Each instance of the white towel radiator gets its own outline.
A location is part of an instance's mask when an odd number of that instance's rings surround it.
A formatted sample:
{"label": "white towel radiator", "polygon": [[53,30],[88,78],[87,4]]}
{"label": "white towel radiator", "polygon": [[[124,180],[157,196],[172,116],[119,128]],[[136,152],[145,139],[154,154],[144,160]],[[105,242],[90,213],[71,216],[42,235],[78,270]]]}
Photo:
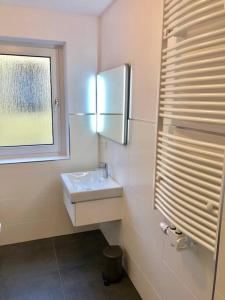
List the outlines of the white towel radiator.
{"label": "white towel radiator", "polygon": [[165,0],[164,7],[164,16],[160,88],[158,118],[157,151],[155,185],[155,208],[159,210],[169,222],[175,226],[192,240],[216,254],[219,235],[224,194],[225,154],[225,0]]}

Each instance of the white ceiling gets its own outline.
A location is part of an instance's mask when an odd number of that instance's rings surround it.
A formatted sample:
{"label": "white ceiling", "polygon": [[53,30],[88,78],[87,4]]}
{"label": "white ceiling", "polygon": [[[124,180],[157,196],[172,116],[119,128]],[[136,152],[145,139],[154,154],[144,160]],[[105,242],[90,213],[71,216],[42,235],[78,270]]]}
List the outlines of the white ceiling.
{"label": "white ceiling", "polygon": [[0,0],[0,4],[15,5],[32,7],[48,9],[60,11],[76,13],[83,14],[95,15],[99,15],[115,0]]}

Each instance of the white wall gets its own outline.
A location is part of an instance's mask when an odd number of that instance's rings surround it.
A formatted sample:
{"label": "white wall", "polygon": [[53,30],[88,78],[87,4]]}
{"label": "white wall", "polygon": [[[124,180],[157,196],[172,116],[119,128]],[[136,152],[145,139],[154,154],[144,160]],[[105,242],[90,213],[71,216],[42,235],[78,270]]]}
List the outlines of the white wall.
{"label": "white wall", "polygon": [[223,209],[223,214],[221,230],[220,244],[219,251],[219,257],[218,262],[217,275],[215,289],[215,299],[213,300],[224,300],[225,298],[225,254],[225,205]]}
{"label": "white wall", "polygon": [[129,145],[125,147],[102,138],[100,142],[101,152],[101,159],[108,161],[110,174],[124,186],[125,196],[124,221],[101,226],[102,231],[111,243],[121,243],[125,251],[125,264],[132,279],[143,299],[150,300],[162,299],[167,300],[211,300],[212,287],[213,283],[214,264],[212,254],[202,248],[198,248],[196,251],[190,250],[179,253],[171,248],[166,237],[159,229],[159,223],[164,219],[158,211],[153,210],[153,177],[155,161],[155,143],[157,112],[157,94],[159,81],[162,17],[162,0],[117,0],[102,16],[100,22],[100,42],[99,69],[104,70],[127,62],[132,64],[133,70],[133,84],[132,119],[130,123],[130,140]]}
{"label": "white wall", "polygon": [[[93,168],[97,162],[97,137],[91,130],[91,116],[70,116],[71,138],[71,160],[50,162],[20,164],[14,165],[0,165],[0,220],[3,226],[0,238],[0,245],[51,236],[70,233],[74,230],[70,223],[62,203],[61,185],[59,179],[60,173],[77,170]],[[65,42],[65,74],[66,100],[68,101],[70,113],[83,112],[91,112],[88,102],[90,95],[88,87],[91,77],[96,73],[97,53],[97,21],[96,17],[80,16],[73,14],[59,13],[51,11],[12,6],[0,6],[0,39],[10,38],[31,39]]]}

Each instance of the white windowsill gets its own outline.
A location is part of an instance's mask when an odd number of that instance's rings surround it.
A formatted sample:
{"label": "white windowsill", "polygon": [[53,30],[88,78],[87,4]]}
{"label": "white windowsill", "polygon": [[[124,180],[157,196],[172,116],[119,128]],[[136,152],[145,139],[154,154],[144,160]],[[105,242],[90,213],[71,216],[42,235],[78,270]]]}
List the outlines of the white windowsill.
{"label": "white windowsill", "polygon": [[42,156],[36,157],[29,157],[11,158],[0,159],[0,165],[3,164],[11,164],[26,163],[41,162],[54,161],[65,160],[69,160],[70,158],[70,156],[68,155],[59,155],[55,156],[48,156],[40,157]]}

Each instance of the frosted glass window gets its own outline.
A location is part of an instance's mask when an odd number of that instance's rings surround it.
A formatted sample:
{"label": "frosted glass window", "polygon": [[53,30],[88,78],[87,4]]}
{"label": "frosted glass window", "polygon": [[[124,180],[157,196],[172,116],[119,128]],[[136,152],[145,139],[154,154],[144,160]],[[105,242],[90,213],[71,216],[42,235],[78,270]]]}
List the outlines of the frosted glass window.
{"label": "frosted glass window", "polygon": [[51,84],[51,57],[43,57],[15,55],[0,55],[0,146],[53,145],[53,128]]}

